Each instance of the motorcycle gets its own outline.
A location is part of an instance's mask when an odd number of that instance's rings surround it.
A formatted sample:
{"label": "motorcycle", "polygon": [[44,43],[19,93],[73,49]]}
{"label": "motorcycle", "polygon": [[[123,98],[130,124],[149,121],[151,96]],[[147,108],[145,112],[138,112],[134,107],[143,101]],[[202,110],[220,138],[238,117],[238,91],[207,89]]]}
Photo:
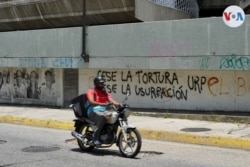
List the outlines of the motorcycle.
{"label": "motorcycle", "polygon": [[[124,157],[131,158],[135,157],[140,151],[142,142],[140,134],[136,127],[128,124],[128,118],[132,112],[128,110],[128,106],[125,102],[128,98],[130,94],[128,93],[125,98],[117,109],[113,104],[109,104],[113,110],[112,112],[107,112],[109,113],[106,117],[107,121],[105,125],[100,134],[101,145],[94,145],[93,140],[93,133],[96,127],[94,122],[93,122],[86,117],[80,117],[74,112],[76,117],[74,126],[75,130],[71,132],[72,136],[76,138],[79,147],[84,151],[89,152],[95,148],[105,148],[110,147],[114,144],[119,147],[120,152]],[[71,104],[70,107],[74,108],[74,104]]]}

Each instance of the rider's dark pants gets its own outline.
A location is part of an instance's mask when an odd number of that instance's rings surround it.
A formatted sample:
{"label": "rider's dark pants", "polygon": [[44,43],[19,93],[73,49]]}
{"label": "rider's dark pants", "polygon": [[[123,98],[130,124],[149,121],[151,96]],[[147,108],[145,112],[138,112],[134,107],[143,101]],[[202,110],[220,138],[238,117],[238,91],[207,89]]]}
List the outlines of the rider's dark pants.
{"label": "rider's dark pants", "polygon": [[100,137],[100,133],[104,126],[106,122],[106,118],[102,112],[91,112],[89,116],[88,117],[91,121],[95,122],[97,127],[95,130],[93,135],[94,139],[95,141],[95,139],[99,139]]}

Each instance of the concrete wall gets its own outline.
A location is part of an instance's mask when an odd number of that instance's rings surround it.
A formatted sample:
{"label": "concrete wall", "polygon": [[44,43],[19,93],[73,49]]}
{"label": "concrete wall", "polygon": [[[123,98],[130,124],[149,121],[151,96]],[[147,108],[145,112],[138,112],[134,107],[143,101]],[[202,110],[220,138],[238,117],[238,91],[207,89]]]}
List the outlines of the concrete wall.
{"label": "concrete wall", "polygon": [[[226,26],[221,18],[214,18],[155,22],[87,27],[87,51],[90,56],[90,62],[85,64],[80,56],[81,52],[81,28],[74,28],[0,33],[0,67],[4,70],[9,70],[11,78],[13,78],[11,85],[15,87],[15,72],[17,68],[25,68],[29,74],[33,68],[37,69],[39,74],[39,85],[42,86],[45,69],[52,68],[56,73],[57,92],[57,100],[56,105],[60,106],[63,102],[63,77],[62,73],[64,68],[79,68],[79,93],[82,93],[92,86],[92,79],[101,70],[108,81],[108,89],[121,101],[126,90],[130,90],[132,94],[130,101],[132,107],[148,108],[177,109],[208,110],[243,111],[250,112],[249,96],[250,88],[250,80],[249,75],[250,63],[250,49],[249,45],[250,41],[250,16],[247,16],[243,25],[238,28],[230,28]],[[25,99],[18,99],[13,97],[11,102],[23,103],[37,100]],[[36,102],[42,104],[48,104],[38,100]],[[6,102],[2,98],[0,102]]]}
{"label": "concrete wall", "polygon": [[[237,65],[231,66],[226,66],[223,60],[231,57],[235,61],[248,59],[250,51],[249,42],[250,44],[250,27],[250,16],[246,16],[245,24],[238,28],[230,28],[225,25],[221,18],[215,18],[183,20],[142,23],[124,24],[118,25],[96,26],[88,27],[87,34],[87,52],[90,56],[90,63],[84,63],[81,57],[82,48],[81,44],[82,38],[82,28],[72,28],[45,30],[6,32],[0,32],[0,67],[23,67],[46,68],[124,68],[147,69],[170,69],[209,70],[235,70],[250,69],[246,61],[242,62],[242,68]],[[237,55],[235,59],[233,55]]]}
{"label": "concrete wall", "polygon": [[[114,80],[110,85],[116,85],[116,92],[111,92],[121,94],[127,89],[132,91],[131,106],[136,107],[174,109],[209,110],[212,111],[218,110],[231,111],[249,111],[250,104],[248,104],[250,85],[249,75],[250,63],[250,49],[249,45],[250,39],[250,35],[249,16],[247,16],[244,24],[238,28],[230,28],[226,26],[221,18],[214,18],[172,21],[156,22],[127,25],[111,25],[99,27],[91,27],[88,32],[88,50],[91,57],[90,67],[106,71],[108,75],[114,74],[116,76]],[[163,82],[157,81],[157,75],[168,77]],[[169,89],[171,98],[165,96],[165,91]],[[81,83],[87,79],[80,76]],[[88,71],[83,73],[89,74],[92,72]],[[86,75],[90,78],[93,76]]]}
{"label": "concrete wall", "polygon": [[68,28],[56,29],[42,30],[24,31],[4,32],[0,32],[0,67],[24,67],[47,68],[83,68],[87,66],[83,61],[81,57],[82,47],[82,28],[81,27],[77,28]]}
{"label": "concrete wall", "polygon": [[131,107],[140,108],[178,109],[183,110],[192,110],[223,111],[245,111],[249,112],[250,104],[249,105],[250,93],[250,71],[206,71],[170,70],[126,69],[97,69],[95,70],[80,70],[79,75],[80,92],[86,92],[87,89],[93,86],[93,78],[98,74],[106,78],[107,82],[106,86],[108,91],[112,93],[115,98],[121,101],[125,95],[127,91],[132,92],[128,102]]}
{"label": "concrete wall", "polygon": [[[245,22],[239,28],[230,28],[225,25],[221,17],[217,18],[198,19],[186,20],[156,22],[132,24],[120,25],[112,25],[97,27],[91,27],[88,31],[87,42],[88,40],[88,52],[91,57],[90,66],[92,68],[127,68],[150,69],[172,69],[195,70],[249,70],[249,61],[250,49],[249,45],[250,41],[250,16],[246,16]],[[228,61],[234,61],[231,65]],[[239,63],[244,60],[246,61]]]}

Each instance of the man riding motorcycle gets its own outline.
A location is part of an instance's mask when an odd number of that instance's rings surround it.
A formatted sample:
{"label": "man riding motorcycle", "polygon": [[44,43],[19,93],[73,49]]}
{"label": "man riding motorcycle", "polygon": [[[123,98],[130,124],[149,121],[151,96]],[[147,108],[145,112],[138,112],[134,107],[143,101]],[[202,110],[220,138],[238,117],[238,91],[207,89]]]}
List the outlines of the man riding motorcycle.
{"label": "man riding motorcycle", "polygon": [[87,112],[88,117],[91,121],[95,122],[97,127],[94,132],[93,137],[93,143],[96,145],[100,145],[102,144],[100,140],[100,132],[104,126],[106,122],[106,118],[105,114],[106,108],[110,102],[111,103],[113,104],[117,107],[119,107],[120,104],[112,98],[111,94],[105,91],[105,79],[99,76],[98,76],[94,78],[94,85],[95,87],[88,90],[87,93],[87,97],[88,101],[86,105],[89,106]]}

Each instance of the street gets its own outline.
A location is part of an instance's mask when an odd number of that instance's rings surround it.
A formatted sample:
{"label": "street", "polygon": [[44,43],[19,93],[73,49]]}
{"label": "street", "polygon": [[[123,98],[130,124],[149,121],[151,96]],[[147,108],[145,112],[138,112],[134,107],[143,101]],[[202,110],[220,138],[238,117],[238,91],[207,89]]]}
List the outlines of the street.
{"label": "street", "polygon": [[122,157],[117,146],[113,146],[110,148],[100,149],[96,149],[89,153],[85,153],[81,151],[72,136],[70,135],[70,131],[45,128],[39,128],[27,126],[8,124],[2,123],[0,127],[0,148],[1,152],[0,161],[0,167],[47,167],[51,166],[55,167],[84,166],[100,166],[104,167],[117,166],[121,167],[134,166],[141,166],[148,167],[154,166],[199,167],[246,167],[250,162],[250,156],[249,151],[204,146],[153,140],[142,140],[143,143],[141,151],[137,157],[133,159],[130,159]]}

